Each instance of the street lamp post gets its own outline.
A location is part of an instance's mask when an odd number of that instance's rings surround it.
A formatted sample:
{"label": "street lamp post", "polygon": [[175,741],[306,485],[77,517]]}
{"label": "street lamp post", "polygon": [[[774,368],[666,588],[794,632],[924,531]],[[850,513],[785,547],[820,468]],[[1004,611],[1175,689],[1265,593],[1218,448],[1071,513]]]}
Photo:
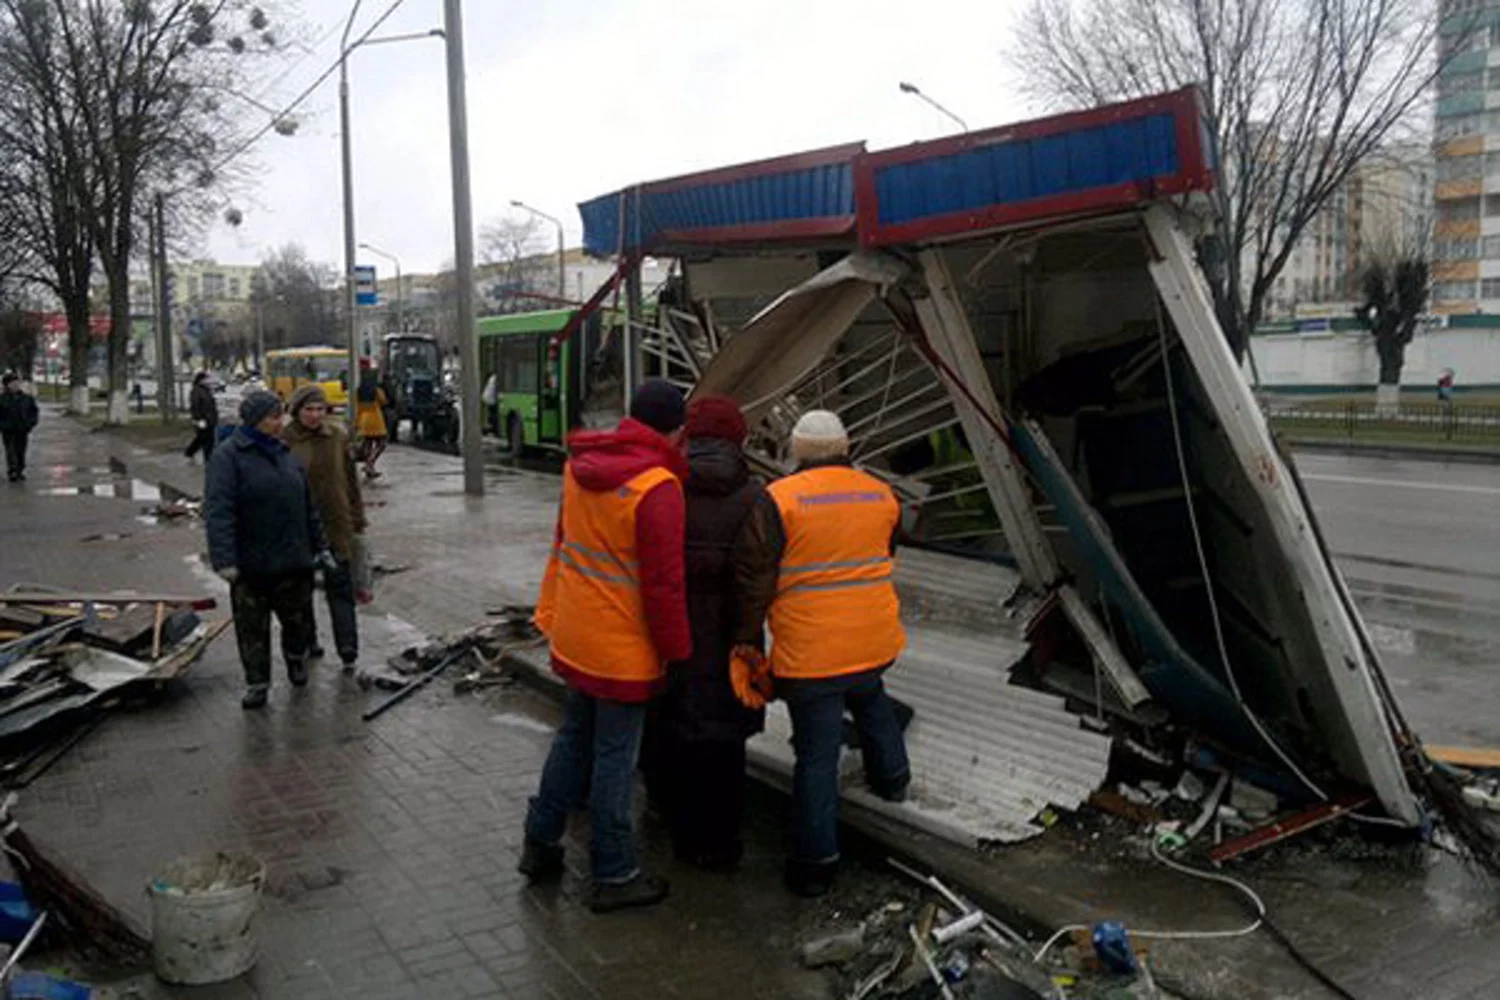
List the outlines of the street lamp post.
{"label": "street lamp post", "polygon": [[968,132],[969,128],[965,120],[941,104],[924,93],[914,84],[903,81],[898,85],[901,92],[914,96],[928,104],[958,124],[962,131]]}
{"label": "street lamp post", "polygon": [[360,351],[357,327],[356,244],[352,179],[352,156],[350,94],[348,71],[348,58],[358,47],[443,36],[443,29],[433,29],[427,32],[402,34],[371,39],[363,38],[351,45],[349,40],[355,18],[364,0],[354,0],[341,37],[339,69],[340,73],[339,96],[340,102],[344,245],[345,257],[345,297],[348,344],[348,390],[352,401],[357,385]]}
{"label": "street lamp post", "polygon": [[397,285],[396,294],[396,306],[397,332],[402,333],[406,332],[404,316],[404,295],[401,264],[397,257],[367,242],[360,242],[360,247],[392,263],[394,267]]}
{"label": "street lamp post", "polygon": [[469,158],[462,6],[461,0],[444,0],[453,210],[454,221],[457,333],[461,356],[461,422],[464,487],[465,493],[476,498],[484,494],[484,484],[480,412],[481,408],[477,329],[474,301],[474,239]]}
{"label": "street lamp post", "polygon": [[567,299],[565,249],[565,237],[563,223],[558,218],[530,206],[518,200],[513,199],[510,203],[512,207],[518,208],[535,216],[551,222],[556,226],[557,234],[558,278],[557,295],[559,299]]}

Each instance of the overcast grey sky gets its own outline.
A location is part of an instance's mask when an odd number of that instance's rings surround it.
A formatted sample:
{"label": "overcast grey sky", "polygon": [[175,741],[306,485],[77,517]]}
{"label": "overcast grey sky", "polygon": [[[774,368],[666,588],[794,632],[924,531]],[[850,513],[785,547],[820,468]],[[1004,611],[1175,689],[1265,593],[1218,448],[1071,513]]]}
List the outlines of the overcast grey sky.
{"label": "overcast grey sky", "polygon": [[[510,212],[510,199],[521,199],[564,220],[571,246],[580,238],[577,202],[634,182],[862,138],[877,148],[937,137],[956,129],[938,113],[896,88],[908,79],[978,127],[1018,120],[1026,112],[1002,56],[1016,0],[531,0],[468,0],[465,4],[473,192],[477,225]],[[435,269],[453,256],[443,44],[435,39],[364,49],[351,58],[357,235],[399,256],[407,272]],[[234,231],[222,224],[209,235],[206,252],[225,262],[255,263],[269,247],[296,240],[315,258],[338,264],[342,247],[336,81],[331,79],[308,104],[299,132],[289,139],[270,133],[255,149],[261,172],[252,189],[237,200],[245,219]],[[307,41],[315,44],[262,98],[278,108],[295,96],[333,61],[350,0],[300,0]],[[441,0],[405,0],[379,34],[424,30],[442,25]],[[391,0],[365,0],[355,34],[377,18]]]}

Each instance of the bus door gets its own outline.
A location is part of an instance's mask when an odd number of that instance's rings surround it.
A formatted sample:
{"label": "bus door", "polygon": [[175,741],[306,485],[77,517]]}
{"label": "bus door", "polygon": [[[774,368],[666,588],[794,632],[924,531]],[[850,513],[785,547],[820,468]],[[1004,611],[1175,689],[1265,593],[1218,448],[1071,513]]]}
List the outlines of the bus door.
{"label": "bus door", "polygon": [[561,348],[550,333],[537,337],[536,344],[540,362],[538,369],[539,380],[538,431],[538,443],[562,446],[566,428],[563,358]]}

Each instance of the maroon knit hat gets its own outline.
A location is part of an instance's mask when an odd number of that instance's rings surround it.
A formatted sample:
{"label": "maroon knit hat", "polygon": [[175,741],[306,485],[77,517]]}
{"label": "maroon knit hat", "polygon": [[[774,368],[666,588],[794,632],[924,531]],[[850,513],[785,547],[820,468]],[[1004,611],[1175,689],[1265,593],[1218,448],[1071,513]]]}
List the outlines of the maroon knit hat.
{"label": "maroon knit hat", "polygon": [[692,399],[687,406],[685,428],[686,439],[709,438],[721,439],[742,446],[748,434],[746,421],[737,403],[731,398],[721,395],[709,395]]}

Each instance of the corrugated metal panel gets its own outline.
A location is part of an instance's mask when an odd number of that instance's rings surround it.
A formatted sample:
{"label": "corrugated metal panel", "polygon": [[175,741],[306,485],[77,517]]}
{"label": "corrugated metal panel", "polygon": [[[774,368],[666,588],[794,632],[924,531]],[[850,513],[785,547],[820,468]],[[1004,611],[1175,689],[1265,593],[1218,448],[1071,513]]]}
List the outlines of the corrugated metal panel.
{"label": "corrugated metal panel", "polygon": [[1210,188],[1214,178],[1197,90],[1185,90],[869,154],[856,163],[856,190],[861,244],[869,247],[905,243],[923,244],[1051,219],[1123,211],[1153,200]]}
{"label": "corrugated metal panel", "polygon": [[[1023,644],[997,636],[920,626],[909,626],[909,648],[886,677],[889,691],[916,710],[906,739],[914,773],[910,801],[897,807],[877,802],[857,780],[858,754],[846,754],[846,796],[941,836],[972,846],[989,841],[1016,842],[1043,832],[1035,817],[1048,805],[1074,810],[1106,779],[1110,739],[1084,729],[1059,698],[1010,684],[1009,672],[1027,653]],[[768,715],[766,732],[751,742],[750,752],[758,764],[789,772],[793,764],[790,719],[778,703]]]}
{"label": "corrugated metal panel", "polygon": [[[855,215],[853,164],[864,146],[852,144],[708,171],[633,187],[580,204],[586,250],[599,256],[616,253],[623,248],[658,252],[665,247],[703,242],[774,242],[853,232]],[[622,206],[625,231],[621,240]]]}
{"label": "corrugated metal panel", "polygon": [[999,143],[961,153],[894,165],[875,171],[879,223],[890,225],[1003,204],[1011,204],[1120,184],[1140,182],[1175,173],[1178,165],[1174,115],[1160,114],[1042,138]]}

